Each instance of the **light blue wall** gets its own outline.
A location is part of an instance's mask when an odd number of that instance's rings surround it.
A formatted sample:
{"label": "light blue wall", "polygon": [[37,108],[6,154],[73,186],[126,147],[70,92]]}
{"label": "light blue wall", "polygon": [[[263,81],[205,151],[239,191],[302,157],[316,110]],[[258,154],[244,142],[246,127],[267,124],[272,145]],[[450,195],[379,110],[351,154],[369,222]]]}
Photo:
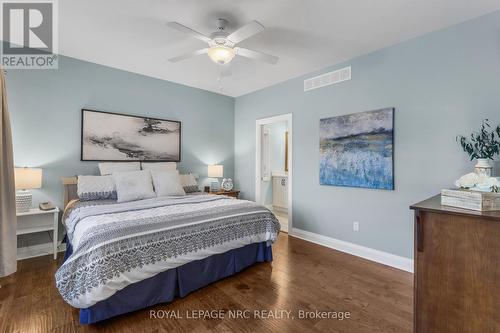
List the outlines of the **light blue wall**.
{"label": "light blue wall", "polygon": [[80,174],[98,174],[97,162],[80,162],[81,109],[84,108],[178,120],[182,121],[182,145],[180,170],[200,174],[202,184],[207,173],[207,164],[224,164],[224,175],[231,178],[234,174],[233,150],[234,146],[234,99],[210,92],[74,59],[63,56],[59,58],[59,70],[9,70],[7,74],[7,91],[13,134],[14,157],[16,166],[43,167],[43,188],[34,192],[34,201],[51,200],[61,206],[63,191],[60,178]]}
{"label": "light blue wall", "polygon": [[[305,76],[301,77],[237,98],[235,105],[235,179],[245,198],[254,199],[255,159],[255,119],[293,112],[293,219],[294,227],[407,257],[412,257],[413,242],[412,219],[409,205],[438,193],[443,188],[450,187],[455,179],[472,169],[473,165],[454,140],[457,134],[468,133],[478,127],[483,118],[489,118],[496,123],[500,123],[500,11],[487,16],[399,44]],[[395,106],[395,191],[385,191],[325,186],[319,186],[319,119],[333,116],[378,109]],[[303,93],[303,79],[346,66],[351,64],[353,80]],[[353,221],[360,221],[360,231],[354,232],[352,226]]]}

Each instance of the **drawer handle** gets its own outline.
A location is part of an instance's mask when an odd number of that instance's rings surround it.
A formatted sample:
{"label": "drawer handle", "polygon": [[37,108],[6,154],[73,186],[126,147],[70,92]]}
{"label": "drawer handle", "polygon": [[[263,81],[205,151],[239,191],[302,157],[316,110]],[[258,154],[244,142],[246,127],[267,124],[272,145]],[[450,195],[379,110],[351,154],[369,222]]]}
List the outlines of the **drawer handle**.
{"label": "drawer handle", "polygon": [[423,242],[424,241],[423,224],[421,220],[419,212],[417,212],[415,216],[416,230],[416,235],[417,249],[419,252],[423,252],[424,251],[424,247]]}

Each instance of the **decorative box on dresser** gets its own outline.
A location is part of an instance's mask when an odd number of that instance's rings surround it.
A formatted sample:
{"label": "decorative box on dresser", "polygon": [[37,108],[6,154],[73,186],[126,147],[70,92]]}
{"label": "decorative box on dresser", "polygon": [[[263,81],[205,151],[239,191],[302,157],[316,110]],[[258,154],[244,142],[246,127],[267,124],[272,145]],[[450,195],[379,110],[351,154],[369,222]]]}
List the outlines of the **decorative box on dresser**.
{"label": "decorative box on dresser", "polygon": [[440,194],[410,207],[415,211],[414,238],[414,331],[427,333],[466,332],[477,333],[500,332],[500,211],[480,212],[441,205]]}

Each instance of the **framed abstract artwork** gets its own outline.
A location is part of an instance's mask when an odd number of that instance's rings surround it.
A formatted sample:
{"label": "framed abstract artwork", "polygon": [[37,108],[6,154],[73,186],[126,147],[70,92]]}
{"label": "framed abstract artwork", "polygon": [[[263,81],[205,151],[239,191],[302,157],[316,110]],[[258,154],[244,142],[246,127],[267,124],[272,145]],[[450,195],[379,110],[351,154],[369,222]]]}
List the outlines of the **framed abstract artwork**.
{"label": "framed abstract artwork", "polygon": [[393,159],[394,143],[394,108],[386,108],[378,110],[358,113],[322,119],[320,121],[320,185],[327,185],[390,190],[394,190],[394,163]]}
{"label": "framed abstract artwork", "polygon": [[168,161],[179,162],[181,147],[181,122],[169,120],[146,117],[134,116],[116,113],[82,109],[81,132],[81,161]]}

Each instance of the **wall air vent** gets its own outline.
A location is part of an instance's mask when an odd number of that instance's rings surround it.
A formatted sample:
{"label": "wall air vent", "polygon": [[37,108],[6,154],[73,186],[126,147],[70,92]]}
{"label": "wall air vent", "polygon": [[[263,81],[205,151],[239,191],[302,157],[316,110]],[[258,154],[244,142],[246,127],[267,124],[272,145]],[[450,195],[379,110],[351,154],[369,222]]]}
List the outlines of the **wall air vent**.
{"label": "wall air vent", "polygon": [[324,74],[311,78],[304,80],[304,92],[315,89],[334,84],[349,80],[351,79],[351,67],[350,66],[341,69]]}

